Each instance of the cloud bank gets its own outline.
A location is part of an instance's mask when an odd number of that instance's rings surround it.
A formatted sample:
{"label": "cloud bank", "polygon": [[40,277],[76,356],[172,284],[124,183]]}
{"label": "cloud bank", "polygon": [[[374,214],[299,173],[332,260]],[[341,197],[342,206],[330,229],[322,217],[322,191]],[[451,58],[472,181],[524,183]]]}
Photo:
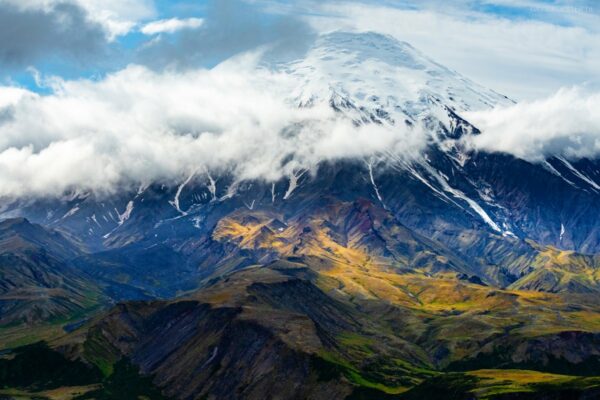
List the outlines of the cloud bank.
{"label": "cloud bank", "polygon": [[313,166],[320,161],[362,156],[384,150],[415,154],[424,143],[424,137],[407,127],[393,128],[374,125],[355,127],[349,119],[342,118],[325,102],[310,108],[299,108],[287,100],[296,83],[290,76],[257,67],[259,54],[247,54],[227,61],[212,69],[156,72],[141,66],[131,66],[101,80],[53,81],[54,94],[42,96],[21,89],[0,88],[0,196],[37,196],[60,195],[69,190],[93,191],[100,194],[109,194],[124,187],[153,182],[176,183],[192,172],[204,169],[232,171],[239,179],[276,179]]}
{"label": "cloud bank", "polygon": [[[288,99],[299,85],[292,76],[259,67],[259,58],[283,60],[303,56],[319,32],[340,29],[383,32],[408,41],[456,69],[510,95],[516,92],[526,98],[541,94],[539,89],[600,74],[600,34],[592,29],[534,21],[511,20],[472,13],[461,14],[452,9],[404,9],[357,2],[299,2],[295,5],[268,2],[272,7],[263,8],[238,0],[211,0],[203,10],[202,18],[161,19],[142,25],[156,17],[152,0],[0,0],[0,67],[17,69],[58,58],[80,61],[101,53],[119,36],[134,31],[150,35],[131,55],[137,64],[97,79],[67,80],[57,77],[40,80],[51,95],[40,95],[20,87],[0,87],[0,196],[54,196],[73,189],[109,194],[124,187],[155,182],[174,183],[203,168],[232,171],[239,179],[277,179],[326,160],[367,156],[385,150],[415,157],[426,144],[428,135],[416,128],[369,125],[357,127],[336,113],[325,103],[302,109]],[[600,94],[575,88],[563,89],[548,98],[523,102],[511,107],[463,115],[483,132],[466,143],[476,150],[505,152],[536,163],[553,154],[570,158],[597,157],[600,153]],[[261,52],[245,53],[208,70],[204,67],[258,47]],[[312,5],[299,13],[294,12],[301,3]]]}
{"label": "cloud bank", "polygon": [[[319,162],[366,157],[383,152],[391,152],[406,158],[419,157],[431,136],[419,126],[368,124],[357,126],[346,116],[335,111],[325,97],[310,107],[300,107],[294,94],[304,83],[303,78],[282,70],[268,69],[263,62],[264,52],[256,51],[234,57],[214,68],[172,69],[157,71],[136,64],[98,80],[63,80],[59,78],[45,79],[54,94],[42,95],[18,87],[0,87],[0,197],[59,196],[70,190],[92,191],[99,195],[107,195],[123,189],[154,183],[176,184],[194,172],[207,169],[216,174],[225,171],[241,179],[275,180],[316,166]],[[549,98],[461,115],[481,130],[481,134],[461,139],[473,150],[504,152],[537,163],[550,156],[559,155],[572,159],[600,156],[600,93],[580,88],[562,89]]]}
{"label": "cloud bank", "polygon": [[501,107],[486,111],[466,113],[465,117],[482,131],[481,135],[469,138],[470,146],[481,150],[505,152],[530,161],[541,161],[550,156],[558,155],[573,159],[584,158],[594,158],[600,156],[600,93],[575,87],[562,89],[550,97],[533,101],[522,102],[506,108]]}

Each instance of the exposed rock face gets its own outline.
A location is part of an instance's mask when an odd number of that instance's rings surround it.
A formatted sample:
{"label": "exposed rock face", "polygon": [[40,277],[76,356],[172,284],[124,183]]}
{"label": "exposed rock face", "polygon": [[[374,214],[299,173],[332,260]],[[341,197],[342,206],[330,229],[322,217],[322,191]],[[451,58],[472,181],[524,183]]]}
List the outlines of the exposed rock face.
{"label": "exposed rock face", "polygon": [[79,270],[68,265],[68,261],[84,253],[75,243],[59,233],[33,224],[22,218],[0,221],[0,325],[13,325],[21,323],[34,324],[58,318],[67,319],[72,316],[89,312],[98,307],[98,302],[107,299],[103,297],[97,284]]}
{"label": "exposed rock face", "polygon": [[450,365],[450,369],[481,369],[486,368],[541,369],[556,373],[595,376],[600,365],[600,335],[595,333],[572,331],[565,331],[554,334],[543,335],[533,338],[506,337],[501,340],[497,340],[487,344],[475,355]]}
{"label": "exposed rock face", "polygon": [[[344,398],[366,382],[378,382],[389,390],[422,384],[429,375],[427,371],[442,367],[453,371],[466,371],[485,368],[509,368],[532,369],[566,374],[593,375],[599,366],[598,334],[564,330],[560,333],[537,335],[533,333],[548,328],[555,311],[544,311],[535,306],[527,311],[527,303],[549,304],[554,301],[563,301],[555,294],[526,300],[477,283],[441,280],[431,289],[422,288],[412,304],[396,300],[390,304],[390,291],[383,284],[381,272],[345,277],[310,258],[304,263],[296,258],[291,261],[277,261],[268,266],[248,268],[215,280],[203,289],[180,300],[125,303],[118,306],[105,316],[72,336],[84,339],[80,350],[71,351],[68,339],[59,349],[95,365],[111,364],[122,358],[128,359],[168,397],[178,399],[224,398],[257,399],[266,397],[279,398]],[[407,276],[405,281],[395,282],[401,288],[419,287],[416,276]],[[355,289],[341,283],[352,281],[368,290],[371,296],[359,296]],[[455,310],[459,297],[463,303],[475,299],[479,304],[463,311]],[[578,310],[561,310],[561,314],[567,319],[574,317]],[[447,283],[453,294],[437,294]],[[437,308],[446,301],[452,307]]]}
{"label": "exposed rock face", "polygon": [[[337,380],[322,380],[316,367],[317,353],[325,348],[318,333],[335,333],[318,327],[318,323],[327,328],[345,329],[344,323],[336,324],[340,311],[328,302],[321,304],[313,299],[297,300],[294,295],[305,294],[326,297],[309,283],[293,280],[279,283],[256,283],[249,286],[245,306],[215,306],[196,300],[183,300],[174,302],[132,303],[118,307],[88,330],[84,354],[93,354],[90,359],[97,362],[98,348],[104,349],[102,357],[111,361],[125,356],[140,368],[140,372],[154,377],[154,382],[169,397],[179,399],[220,398],[261,399],[265,397],[299,399],[325,399],[331,397],[342,398],[351,392],[350,384]],[[299,303],[311,308],[306,310],[313,318],[297,309]],[[269,305],[276,296],[279,300],[276,307]],[[258,297],[266,296],[266,302]]]}

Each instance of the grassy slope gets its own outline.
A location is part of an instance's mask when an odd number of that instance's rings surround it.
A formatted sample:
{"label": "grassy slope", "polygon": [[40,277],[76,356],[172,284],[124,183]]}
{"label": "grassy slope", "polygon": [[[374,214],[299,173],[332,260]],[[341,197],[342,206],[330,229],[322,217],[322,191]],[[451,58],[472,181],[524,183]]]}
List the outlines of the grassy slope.
{"label": "grassy slope", "polygon": [[[337,337],[345,354],[324,354],[324,358],[339,365],[351,381],[359,385],[396,395],[426,378],[427,373],[419,374],[411,363],[407,369],[405,360],[386,356],[391,362],[386,365],[378,364],[379,372],[369,377],[363,366],[358,367],[347,361],[374,358],[382,352],[380,337],[398,337],[418,345],[430,356],[442,347],[448,353],[439,360],[430,360],[430,368],[434,369],[475,354],[484,344],[492,342],[498,337],[535,338],[567,331],[600,332],[600,302],[591,290],[578,290],[578,294],[569,294],[569,289],[594,288],[597,284],[599,259],[535,245],[539,253],[531,265],[532,272],[505,290],[456,280],[456,273],[442,271],[433,274],[426,266],[408,273],[402,268],[415,260],[407,259],[394,264],[351,235],[338,240],[329,215],[327,220],[316,217],[309,222],[310,234],[303,234],[300,246],[297,239],[302,225],[290,226],[281,231],[267,229],[275,217],[261,213],[243,213],[221,221],[215,232],[215,239],[237,243],[239,247],[250,250],[260,249],[274,251],[281,256],[292,255],[317,273],[314,281],[326,293],[361,310],[378,333],[362,332],[363,336],[350,333]],[[500,392],[525,388],[529,390],[544,373],[531,372],[520,377],[520,383],[493,384],[501,387]],[[539,275],[548,273],[561,276],[552,287],[545,287]],[[486,382],[490,378],[469,374],[478,382]],[[430,256],[421,250],[414,258]],[[567,381],[545,382],[560,386]],[[448,262],[443,257],[437,256],[436,262]],[[406,377],[405,382],[399,382],[397,375]],[[552,290],[559,293],[540,292],[539,289]],[[388,374],[380,372],[390,369]]]}
{"label": "grassy slope", "polygon": [[[268,268],[252,267],[217,280],[192,297],[217,307],[244,306],[241,318],[255,321],[275,332],[291,347],[314,355],[313,367],[323,375],[323,379],[341,379],[357,387],[353,394],[354,398],[421,398],[450,393],[457,398],[475,395],[479,398],[493,398],[498,395],[567,389],[577,391],[600,385],[599,379],[519,370],[478,370],[455,373],[439,372],[450,363],[471,356],[487,345],[506,337],[529,339],[566,331],[600,332],[600,302],[595,294],[548,293],[525,289],[539,288],[541,273],[561,274],[553,288],[569,288],[573,282],[595,285],[597,273],[595,267],[597,259],[542,247],[530,273],[505,290],[458,280],[455,273],[442,267],[453,263],[450,259],[415,244],[413,238],[403,238],[402,245],[411,249],[407,256],[393,262],[360,231],[353,231],[341,239],[328,220],[317,217],[305,224],[299,224],[280,230],[272,226],[273,216],[255,213],[250,219],[245,215],[220,221],[214,235],[215,240],[232,242],[241,249],[274,253],[290,260],[274,263]],[[345,328],[339,332],[329,332],[331,343],[324,345],[307,337],[316,337],[313,326],[291,317],[285,303],[247,304],[249,298],[257,298],[248,288],[259,282],[272,286],[291,278],[309,280],[332,300],[347,308],[360,327]],[[87,336],[84,356],[104,374],[104,388],[126,381],[118,377],[137,375],[119,363],[114,348],[107,347],[102,338]],[[49,328],[26,338],[25,342],[57,335],[56,330]],[[407,265],[422,265],[408,272]],[[15,338],[24,333],[14,329]]]}

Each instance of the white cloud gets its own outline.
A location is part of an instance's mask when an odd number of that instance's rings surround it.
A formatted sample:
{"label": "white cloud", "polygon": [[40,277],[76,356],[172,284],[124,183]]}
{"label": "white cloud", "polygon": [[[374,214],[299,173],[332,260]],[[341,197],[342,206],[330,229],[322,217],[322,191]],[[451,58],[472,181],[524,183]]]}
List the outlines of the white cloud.
{"label": "white cloud", "polygon": [[560,155],[569,158],[597,157],[600,152],[600,93],[587,91],[581,88],[570,88],[560,90],[548,98],[520,103],[509,107],[501,107],[487,111],[466,113],[465,117],[482,131],[481,135],[471,137],[469,141],[471,146],[481,150],[505,152],[530,161],[540,161],[549,156]]}
{"label": "white cloud", "polygon": [[198,28],[203,24],[203,20],[199,18],[192,18],[184,19],[172,18],[170,19],[164,19],[151,22],[143,26],[140,30],[143,33],[147,35],[152,35],[162,33],[173,33],[180,30],[187,29],[194,29]]}
{"label": "white cloud", "polygon": [[6,109],[16,104],[24,98],[28,96],[33,97],[37,97],[37,95],[25,89],[20,88],[16,87],[4,87],[0,89],[0,109]]}
{"label": "white cloud", "polygon": [[[276,179],[299,168],[314,166],[318,161],[363,156],[388,150],[417,155],[428,137],[405,127],[390,128],[373,124],[359,127],[340,117],[326,103],[303,109],[289,103],[289,97],[299,85],[291,75],[258,68],[256,55],[245,55],[228,61],[213,69],[168,70],[159,73],[136,64],[99,80],[64,81],[59,78],[43,79],[55,92],[51,95],[39,95],[20,88],[0,87],[0,196],[59,195],[72,188],[107,193],[127,185],[161,181],[179,181],[182,176],[200,168],[232,170],[240,179]],[[410,42],[437,60],[497,90],[518,98],[538,98],[550,89],[600,76],[600,36],[592,30],[531,21],[514,21],[479,15],[460,16],[438,12],[407,10],[347,3],[322,6],[323,16],[311,19],[320,32],[337,28],[380,31]],[[600,152],[600,94],[579,89],[563,89],[546,99],[522,102],[514,106],[463,115],[482,131],[481,135],[471,138],[468,144],[476,149],[506,152],[534,162],[558,153],[573,158],[597,156]],[[114,37],[153,17],[151,2],[143,0],[110,1],[74,0],[87,9]],[[140,30],[148,35],[200,26],[200,19],[152,21]],[[44,7],[59,0],[34,0],[25,3],[14,0],[0,0],[18,3],[25,7]]]}
{"label": "white cloud", "polygon": [[[12,105],[1,109],[8,116],[0,122],[0,196],[59,195],[68,189],[93,190],[99,193],[111,192],[123,186],[157,181],[172,182],[199,168],[232,170],[240,179],[276,179],[299,168],[313,166],[320,160],[362,156],[378,151],[395,149],[404,153],[415,153],[425,139],[424,135],[411,135],[412,129],[401,127],[392,129],[372,124],[357,129],[348,119],[341,118],[325,103],[309,108],[300,108],[286,101],[296,83],[289,75],[272,72],[256,67],[256,57],[248,55],[225,62],[213,69],[157,73],[140,66],[131,66],[100,81],[79,80],[55,83],[55,94],[46,96],[24,95],[19,96],[7,95]],[[0,88],[0,98],[14,89]]]}
{"label": "white cloud", "polygon": [[154,17],[156,13],[153,0],[74,0],[88,11],[90,18],[103,24],[107,29],[111,37],[114,37],[128,33],[140,22]]}

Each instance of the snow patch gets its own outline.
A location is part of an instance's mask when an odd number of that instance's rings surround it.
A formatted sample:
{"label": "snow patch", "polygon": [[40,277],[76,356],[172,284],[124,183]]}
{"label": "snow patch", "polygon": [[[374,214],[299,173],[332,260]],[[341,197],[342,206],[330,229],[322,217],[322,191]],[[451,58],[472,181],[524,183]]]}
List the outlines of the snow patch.
{"label": "snow patch", "polygon": [[[121,213],[115,208],[114,210],[116,213],[118,217],[117,226],[109,232],[107,234],[103,235],[103,238],[106,239],[109,237],[131,217],[132,212],[134,208],[134,204],[133,200],[130,200],[127,204],[125,209],[123,213]],[[112,213],[111,216],[112,218]]]}
{"label": "snow patch", "polygon": [[376,196],[384,208],[384,209],[388,209],[387,208],[385,204],[379,191],[378,187],[375,182],[373,172],[373,160],[370,160],[366,163],[368,168],[370,180],[376,195]]}
{"label": "snow patch", "polygon": [[192,218],[193,226],[198,229],[202,228],[201,227],[202,222],[204,221],[204,217],[201,215],[197,215]]}
{"label": "snow patch", "polygon": [[142,194],[146,191],[149,186],[148,184],[141,184],[138,189],[137,191],[137,195],[136,197]]}
{"label": "snow patch", "polygon": [[271,190],[271,194],[272,204],[276,203],[275,202],[276,197],[275,190],[275,183],[272,183]]}
{"label": "snow patch", "polygon": [[183,216],[187,216],[187,212],[182,210],[181,211],[179,199],[182,192],[185,187],[191,180],[194,176],[196,172],[192,172],[188,177],[178,188],[176,192],[175,196],[173,200],[168,202]]}
{"label": "snow patch", "polygon": [[75,206],[66,213],[65,214],[61,219],[65,219],[69,217],[74,215],[75,214],[80,210],[79,206]]}
{"label": "snow patch", "polygon": [[223,195],[218,201],[222,201],[233,198],[237,192],[238,186],[239,188],[240,182],[235,180],[232,184],[227,187],[227,191],[225,195]]}
{"label": "snow patch", "polygon": [[118,212],[119,211],[115,209],[115,213],[116,211],[119,219],[118,224],[120,226],[122,225],[129,219],[134,208],[134,201],[130,200],[127,205],[125,210],[122,214]]}
{"label": "snow patch", "polygon": [[542,166],[550,172],[564,180],[565,182],[572,186],[576,188],[578,188],[574,183],[566,178],[551,164],[546,160],[542,161]]}
{"label": "snow patch", "polygon": [[283,198],[285,200],[289,199],[289,198],[298,186],[299,179],[308,171],[306,170],[301,170],[297,172],[293,172],[289,177],[290,179],[288,188]]}
{"label": "snow patch", "polygon": [[209,201],[213,202],[217,200],[216,193],[216,182],[212,177],[210,173],[207,168],[206,172],[209,182],[207,186],[208,189],[211,195],[211,200]]}
{"label": "snow patch", "polygon": [[498,232],[508,233],[502,230],[492,219],[482,207],[475,201],[467,196],[461,191],[450,186],[445,177],[438,171],[433,168],[427,163],[423,163],[423,165],[433,177],[435,177],[438,182],[445,191],[451,194],[455,197],[461,199],[467,203],[473,211],[474,211],[493,229]]}
{"label": "snow patch", "polygon": [[580,179],[589,184],[594,190],[599,191],[600,191],[600,185],[599,185],[594,181],[590,178],[582,173],[578,170],[569,162],[565,159],[561,157],[557,157],[572,173]]}
{"label": "snow patch", "polygon": [[102,227],[99,222],[98,222],[95,214],[94,213],[91,217],[92,221],[97,225],[98,225],[98,227],[102,228]]}
{"label": "snow patch", "polygon": [[211,355],[208,360],[204,363],[203,364],[200,368],[201,369],[205,368],[208,365],[215,359],[218,353],[218,347],[215,347]]}

